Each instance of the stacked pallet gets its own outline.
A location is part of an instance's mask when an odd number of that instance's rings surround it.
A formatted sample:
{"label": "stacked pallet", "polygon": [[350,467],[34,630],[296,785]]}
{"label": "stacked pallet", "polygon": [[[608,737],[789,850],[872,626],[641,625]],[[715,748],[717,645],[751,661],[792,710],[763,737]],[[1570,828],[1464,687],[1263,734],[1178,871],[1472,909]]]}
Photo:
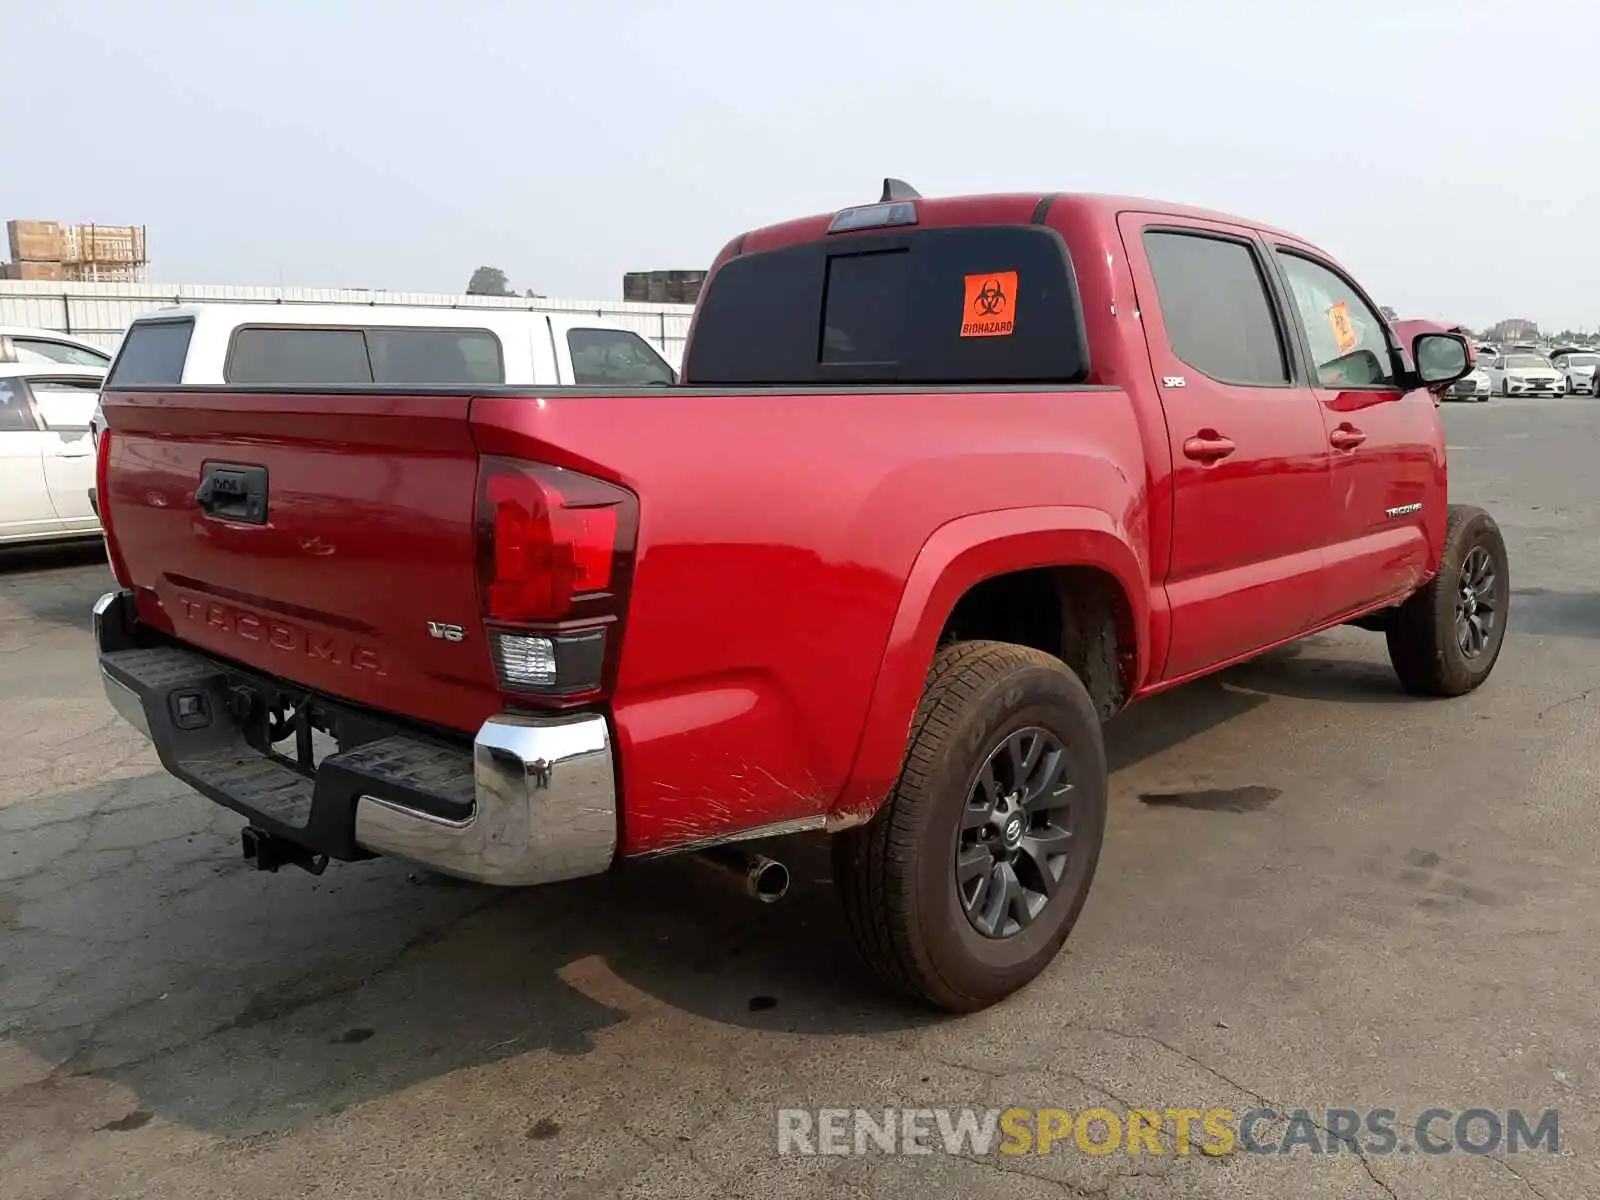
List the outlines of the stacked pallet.
{"label": "stacked pallet", "polygon": [[670,270],[625,273],[623,284],[623,299],[629,302],[695,304],[706,277],[706,271]]}
{"label": "stacked pallet", "polygon": [[66,225],[53,221],[11,220],[6,225],[12,262],[0,265],[0,277],[17,280],[48,281],[139,281],[148,262],[143,226]]}

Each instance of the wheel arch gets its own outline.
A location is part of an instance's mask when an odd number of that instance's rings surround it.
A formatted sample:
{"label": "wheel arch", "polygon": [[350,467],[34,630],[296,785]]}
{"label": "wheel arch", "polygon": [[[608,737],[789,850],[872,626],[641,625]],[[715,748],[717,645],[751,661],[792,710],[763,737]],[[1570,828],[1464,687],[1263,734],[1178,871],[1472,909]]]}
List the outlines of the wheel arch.
{"label": "wheel arch", "polygon": [[[1035,645],[1064,659],[1081,674],[1105,717],[1132,696],[1147,673],[1150,656],[1150,591],[1147,565],[1124,530],[1108,513],[1090,508],[1053,506],[1011,509],[962,517],[941,527],[924,544],[909,573],[882,658],[850,775],[833,807],[830,822],[836,828],[868,820],[888,795],[898,774],[928,672],[941,643],[963,633],[956,621],[971,598],[1023,576],[1047,581],[1059,604],[1061,634],[1056,645]],[[1107,659],[1103,618],[1114,621],[1116,643]],[[973,636],[995,637],[993,625],[972,630]]]}

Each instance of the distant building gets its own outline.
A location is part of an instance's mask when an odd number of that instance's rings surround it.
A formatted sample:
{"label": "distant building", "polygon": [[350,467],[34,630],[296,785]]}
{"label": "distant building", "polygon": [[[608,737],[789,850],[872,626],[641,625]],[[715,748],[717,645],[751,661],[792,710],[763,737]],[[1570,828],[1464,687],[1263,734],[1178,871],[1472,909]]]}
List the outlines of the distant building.
{"label": "distant building", "polygon": [[658,270],[646,272],[633,272],[625,274],[623,284],[623,300],[632,302],[695,304],[707,273],[702,270]]}
{"label": "distant building", "polygon": [[1492,326],[1488,332],[1488,340],[1494,343],[1500,343],[1526,341],[1539,341],[1540,332],[1536,322],[1528,319],[1514,318],[1503,320]]}
{"label": "distant building", "polygon": [[147,264],[145,229],[141,226],[70,225],[53,221],[13,220],[6,222],[11,261],[0,265],[0,278],[28,282],[142,282]]}

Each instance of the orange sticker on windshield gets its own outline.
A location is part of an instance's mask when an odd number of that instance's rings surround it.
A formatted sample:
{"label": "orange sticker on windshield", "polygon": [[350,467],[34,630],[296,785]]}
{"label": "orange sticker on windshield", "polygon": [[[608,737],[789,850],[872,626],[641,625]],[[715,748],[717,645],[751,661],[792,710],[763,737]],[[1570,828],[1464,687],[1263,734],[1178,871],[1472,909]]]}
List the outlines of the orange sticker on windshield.
{"label": "orange sticker on windshield", "polygon": [[1357,348],[1359,339],[1350,320],[1347,302],[1340,301],[1327,311],[1328,320],[1341,355],[1348,354]]}
{"label": "orange sticker on windshield", "polygon": [[1018,271],[965,275],[964,313],[960,336],[970,337],[1008,336],[1014,333]]}

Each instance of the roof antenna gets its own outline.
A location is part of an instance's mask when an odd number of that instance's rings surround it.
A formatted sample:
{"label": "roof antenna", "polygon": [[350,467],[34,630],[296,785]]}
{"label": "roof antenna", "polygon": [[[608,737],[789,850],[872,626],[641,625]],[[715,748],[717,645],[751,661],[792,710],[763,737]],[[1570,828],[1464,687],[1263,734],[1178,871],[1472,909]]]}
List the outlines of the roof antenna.
{"label": "roof antenna", "polygon": [[920,194],[910,185],[902,180],[890,177],[886,177],[883,182],[883,187],[880,203],[909,200],[922,198]]}

